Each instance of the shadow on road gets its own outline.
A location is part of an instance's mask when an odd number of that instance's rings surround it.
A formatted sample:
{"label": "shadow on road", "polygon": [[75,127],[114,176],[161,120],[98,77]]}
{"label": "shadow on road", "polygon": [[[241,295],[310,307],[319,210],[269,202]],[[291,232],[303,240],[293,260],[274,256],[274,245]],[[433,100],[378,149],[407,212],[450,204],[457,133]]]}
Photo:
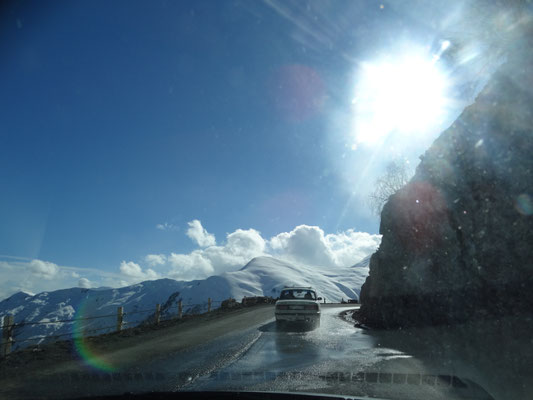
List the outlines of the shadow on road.
{"label": "shadow on road", "polygon": [[414,358],[396,359],[387,363],[388,367],[409,368],[415,365],[428,371],[454,371],[457,375],[467,378],[483,387],[496,399],[520,399],[529,397],[533,389],[533,348],[531,344],[531,333],[533,329],[533,323],[530,319],[514,317],[492,321],[472,321],[461,325],[415,328],[400,330],[365,330],[363,334],[373,336],[382,349],[393,349],[412,356]]}

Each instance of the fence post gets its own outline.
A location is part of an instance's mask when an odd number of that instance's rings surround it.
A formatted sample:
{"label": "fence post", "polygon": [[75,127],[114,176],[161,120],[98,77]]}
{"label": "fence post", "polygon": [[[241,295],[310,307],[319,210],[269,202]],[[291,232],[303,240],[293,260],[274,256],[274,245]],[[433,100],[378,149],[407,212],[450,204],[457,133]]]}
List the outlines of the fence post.
{"label": "fence post", "polygon": [[208,299],[208,312],[211,312],[211,308],[212,302],[210,296]]}
{"label": "fence post", "polygon": [[161,308],[160,304],[156,304],[155,318],[155,322],[157,326],[160,322],[160,314]]}
{"label": "fence post", "polygon": [[4,358],[11,352],[12,342],[13,342],[12,333],[14,325],[14,317],[10,315],[6,315],[3,319],[2,336],[2,351],[1,353]]}
{"label": "fence post", "polygon": [[124,311],[122,306],[119,306],[117,310],[117,325],[116,329],[119,333],[122,330],[123,320]]}
{"label": "fence post", "polygon": [[178,303],[178,318],[181,319],[182,319],[183,315],[183,308],[181,299]]}

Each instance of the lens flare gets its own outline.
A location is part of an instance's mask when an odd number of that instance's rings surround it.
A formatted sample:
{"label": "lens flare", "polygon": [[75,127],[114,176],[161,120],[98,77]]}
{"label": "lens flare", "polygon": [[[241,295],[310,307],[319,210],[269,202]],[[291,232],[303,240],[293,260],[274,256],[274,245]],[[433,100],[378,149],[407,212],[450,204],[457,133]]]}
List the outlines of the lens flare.
{"label": "lens flare", "polygon": [[85,312],[86,308],[86,304],[82,303],[78,309],[75,316],[75,321],[73,325],[73,333],[72,331],[74,347],[79,356],[86,366],[105,372],[114,372],[116,369],[105,354],[99,354],[94,348],[85,335],[89,331],[87,323],[89,321],[82,319],[89,315]]}

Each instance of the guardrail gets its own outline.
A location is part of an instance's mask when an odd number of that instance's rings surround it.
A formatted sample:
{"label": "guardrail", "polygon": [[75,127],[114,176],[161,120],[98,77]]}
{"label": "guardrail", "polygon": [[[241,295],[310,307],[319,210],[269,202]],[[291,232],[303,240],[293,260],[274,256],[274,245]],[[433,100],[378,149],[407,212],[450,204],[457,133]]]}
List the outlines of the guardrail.
{"label": "guardrail", "polygon": [[[14,316],[10,315],[4,316],[2,327],[2,339],[0,347],[0,356],[4,357],[12,351],[14,345],[23,343],[34,342],[38,344],[47,339],[55,339],[47,342],[59,341],[61,337],[70,336],[77,338],[91,336],[98,336],[93,333],[104,331],[108,331],[100,334],[104,334],[114,332],[120,332],[126,326],[134,327],[143,324],[153,324],[157,325],[164,321],[182,319],[184,315],[184,307],[188,307],[185,314],[190,315],[201,314],[207,304],[207,313],[211,312],[214,305],[219,304],[221,305],[224,300],[213,300],[209,297],[207,302],[192,304],[194,303],[183,304],[181,300],[175,304],[162,309],[160,304],[156,304],[155,309],[138,310],[125,312],[123,306],[118,306],[116,314],[101,315],[59,320],[47,321],[25,321],[14,323]],[[116,317],[116,323],[91,329],[81,327],[71,332],[54,335],[45,335],[22,339],[16,339],[16,330],[30,325],[71,324],[82,323],[85,321]],[[126,321],[124,317],[138,314],[151,314],[146,317],[132,321]]]}

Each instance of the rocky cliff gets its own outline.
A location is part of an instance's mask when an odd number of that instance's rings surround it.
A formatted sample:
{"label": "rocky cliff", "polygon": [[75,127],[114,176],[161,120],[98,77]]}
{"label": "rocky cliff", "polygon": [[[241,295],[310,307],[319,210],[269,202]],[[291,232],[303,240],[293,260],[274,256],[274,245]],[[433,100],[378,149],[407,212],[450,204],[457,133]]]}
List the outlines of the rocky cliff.
{"label": "rocky cliff", "polygon": [[533,60],[530,45],[518,45],[506,61],[493,76],[472,105],[465,109],[452,126],[444,132],[424,154],[411,182],[389,199],[382,212],[380,232],[383,236],[380,248],[371,258],[370,274],[361,290],[361,322],[375,327],[392,327],[427,324],[447,324],[472,318],[531,312],[533,307],[533,74],[529,69]]}

